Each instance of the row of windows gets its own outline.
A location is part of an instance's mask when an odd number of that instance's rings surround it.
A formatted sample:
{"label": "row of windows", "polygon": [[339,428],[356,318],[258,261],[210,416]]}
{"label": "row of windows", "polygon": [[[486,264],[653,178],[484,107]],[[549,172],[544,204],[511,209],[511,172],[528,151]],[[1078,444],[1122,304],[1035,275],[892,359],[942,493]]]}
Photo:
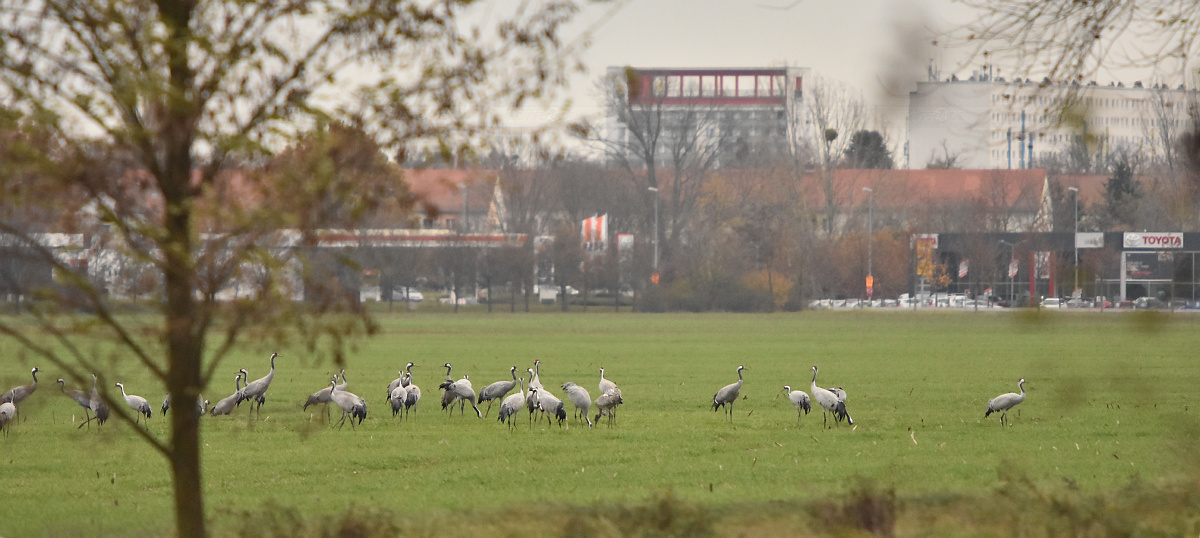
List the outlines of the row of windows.
{"label": "row of windows", "polygon": [[785,78],[781,76],[743,75],[660,75],[652,78],[653,96],[659,97],[782,97],[786,90]]}

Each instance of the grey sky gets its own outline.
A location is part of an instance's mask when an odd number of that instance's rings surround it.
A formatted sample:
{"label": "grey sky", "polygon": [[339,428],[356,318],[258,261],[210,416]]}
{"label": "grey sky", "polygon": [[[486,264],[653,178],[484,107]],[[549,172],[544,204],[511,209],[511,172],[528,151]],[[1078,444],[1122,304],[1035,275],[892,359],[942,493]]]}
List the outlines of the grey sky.
{"label": "grey sky", "polygon": [[[577,113],[594,117],[602,112],[600,98],[593,85],[609,65],[630,65],[640,67],[751,67],[788,65],[813,68],[818,76],[838,79],[861,91],[866,101],[892,117],[901,105],[895,98],[906,96],[912,81],[924,76],[930,57],[948,54],[929,47],[931,29],[947,29],[970,19],[974,12],[948,0],[652,0],[633,0],[625,4],[596,31],[583,59],[590,73],[575,77],[571,90]],[[573,28],[576,32],[605,16],[614,3],[587,5]],[[939,58],[947,75],[956,57]]]}

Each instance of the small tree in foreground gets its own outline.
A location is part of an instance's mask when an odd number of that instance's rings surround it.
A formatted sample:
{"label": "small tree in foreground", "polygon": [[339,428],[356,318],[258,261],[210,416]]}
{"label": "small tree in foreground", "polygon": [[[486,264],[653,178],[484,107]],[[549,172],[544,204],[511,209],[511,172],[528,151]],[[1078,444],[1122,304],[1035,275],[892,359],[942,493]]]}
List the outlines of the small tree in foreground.
{"label": "small tree in foreground", "polygon": [[[251,204],[256,194],[271,192],[272,174],[227,174],[223,170],[267,157],[319,124],[338,120],[358,127],[371,141],[391,150],[412,149],[425,140],[448,155],[479,142],[481,130],[497,124],[499,112],[545,94],[565,77],[558,30],[576,10],[570,2],[544,1],[491,28],[472,28],[463,20],[473,1],[247,2],[228,0],[41,0],[0,0],[0,125],[4,151],[0,185],[11,208],[51,203],[65,213],[87,208],[72,232],[112,231],[114,249],[154,270],[162,280],[154,327],[137,326],[115,314],[107,297],[83,272],[42,249],[44,262],[55,266],[57,284],[70,293],[47,294],[35,313],[42,326],[37,332],[0,320],[0,330],[80,383],[98,371],[102,354],[132,356],[164,383],[174,402],[194,401],[220,363],[251,328],[275,330],[297,326],[311,347],[320,336],[360,330],[370,324],[323,323],[315,314],[340,312],[355,303],[335,292],[308,304],[293,303],[299,278],[309,283],[339,281],[338,256],[312,257],[313,234],[301,228],[299,242],[273,233],[281,227],[323,224],[287,210]],[[205,536],[198,417],[192,413],[173,413],[167,441],[132,428],[168,460],[173,476],[177,535]],[[234,279],[251,282],[253,299],[225,309],[216,303],[217,290]],[[310,191],[312,175],[283,175],[293,182],[281,193],[311,201],[330,199]],[[0,231],[33,249],[43,246],[16,218],[4,218]],[[314,156],[302,168],[329,178],[339,158],[332,152]],[[87,308],[91,317],[64,316],[70,303]],[[119,418],[133,422],[123,405],[110,405]],[[341,355],[341,337],[330,338],[333,356]],[[93,345],[97,337],[113,341],[120,349]],[[339,218],[356,216],[354,208],[336,211]]]}

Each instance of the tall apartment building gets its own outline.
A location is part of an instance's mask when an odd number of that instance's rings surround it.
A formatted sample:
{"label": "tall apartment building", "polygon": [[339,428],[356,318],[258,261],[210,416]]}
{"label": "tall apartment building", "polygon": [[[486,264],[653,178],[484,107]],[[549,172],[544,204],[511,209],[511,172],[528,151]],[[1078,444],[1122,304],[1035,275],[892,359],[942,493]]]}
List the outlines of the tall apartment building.
{"label": "tall apartment building", "polygon": [[717,166],[731,166],[746,148],[769,144],[783,150],[796,124],[795,118],[806,119],[804,79],[810,75],[810,68],[638,68],[608,67],[608,79],[622,85],[630,83],[637,85],[624,93],[629,103],[608,103],[605,128],[606,138],[613,147],[629,147],[631,122],[625,116],[625,104],[636,110],[661,112],[663,141],[658,148],[658,162],[664,166],[677,133],[671,126],[679,125],[686,116],[701,117],[700,136],[702,140],[719,145]]}
{"label": "tall apartment building", "polygon": [[[1016,169],[1041,167],[1041,162],[1087,140],[1092,151],[1109,152],[1121,148],[1129,148],[1151,157],[1160,154],[1164,140],[1170,140],[1185,127],[1189,102],[1197,96],[1196,91],[1157,85],[1148,88],[1138,82],[1128,86],[1118,82],[1100,86],[1094,82],[1072,87],[1059,84],[1021,80],[1008,81],[980,72],[965,80],[919,82],[916,90],[910,93],[907,142],[909,168],[924,168],[931,159],[958,156],[957,166],[964,168]],[[1071,121],[1060,121],[1062,110],[1067,110]],[[1065,107],[1065,99],[1074,99]]]}

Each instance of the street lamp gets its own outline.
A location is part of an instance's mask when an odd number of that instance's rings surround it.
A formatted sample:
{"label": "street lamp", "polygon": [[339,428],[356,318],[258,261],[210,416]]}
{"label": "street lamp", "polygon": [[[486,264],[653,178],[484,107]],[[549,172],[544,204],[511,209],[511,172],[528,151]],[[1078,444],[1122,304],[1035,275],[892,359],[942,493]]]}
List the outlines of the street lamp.
{"label": "street lamp", "polygon": [[654,194],[654,226],[653,249],[653,259],[652,266],[655,273],[658,271],[659,259],[659,244],[658,240],[659,218],[658,214],[659,210],[659,199],[658,194],[659,190],[656,186],[651,186],[647,189]]}
{"label": "street lamp", "polygon": [[868,299],[871,298],[873,290],[873,223],[873,189],[870,187],[863,187],[862,190],[868,193],[868,255],[867,278],[867,291]]}
{"label": "street lamp", "polygon": [[1073,239],[1074,255],[1074,286],[1072,292],[1072,297],[1079,288],[1079,267],[1078,244],[1078,226],[1079,190],[1075,187],[1069,187],[1068,190],[1073,193],[1075,210],[1074,217],[1074,235]]}
{"label": "street lamp", "polygon": [[1015,244],[1004,240],[999,240],[1000,244],[1010,247],[1010,260],[1007,267],[1005,269],[1009,277],[1010,282],[1009,305],[1011,308],[1014,304],[1014,297],[1013,299],[1014,291],[1014,276],[1011,265],[1015,259]]}

